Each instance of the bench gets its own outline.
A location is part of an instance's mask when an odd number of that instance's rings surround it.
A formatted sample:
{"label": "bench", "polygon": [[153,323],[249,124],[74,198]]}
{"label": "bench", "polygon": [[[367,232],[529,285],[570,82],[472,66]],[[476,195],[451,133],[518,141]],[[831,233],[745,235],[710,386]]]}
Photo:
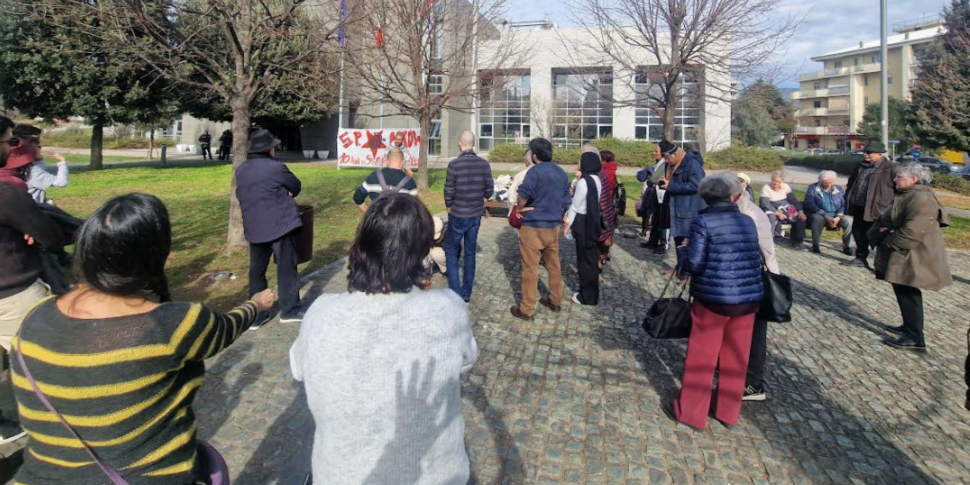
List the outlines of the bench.
{"label": "bench", "polygon": [[484,209],[484,216],[489,219],[491,216],[489,209],[496,209],[503,210],[508,212],[508,205],[505,201],[493,200],[485,200]]}

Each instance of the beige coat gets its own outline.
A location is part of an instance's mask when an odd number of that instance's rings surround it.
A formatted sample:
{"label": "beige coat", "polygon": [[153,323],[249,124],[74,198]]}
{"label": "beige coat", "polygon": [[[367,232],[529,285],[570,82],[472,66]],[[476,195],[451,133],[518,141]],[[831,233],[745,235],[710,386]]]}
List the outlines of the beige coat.
{"label": "beige coat", "polygon": [[772,225],[766,214],[762,209],[749,199],[747,192],[743,192],[738,204],[740,212],[752,218],[755,223],[759,238],[759,244],[768,269],[771,273],[780,274],[780,270],[778,264],[775,249]]}
{"label": "beige coat", "polygon": [[904,191],[897,191],[892,202],[879,219],[879,224],[874,225],[870,233],[875,234],[879,227],[889,228],[888,232],[878,246],[875,264],[877,277],[892,283],[935,291],[952,284],[941,227],[949,224],[946,212],[928,186],[918,185]]}

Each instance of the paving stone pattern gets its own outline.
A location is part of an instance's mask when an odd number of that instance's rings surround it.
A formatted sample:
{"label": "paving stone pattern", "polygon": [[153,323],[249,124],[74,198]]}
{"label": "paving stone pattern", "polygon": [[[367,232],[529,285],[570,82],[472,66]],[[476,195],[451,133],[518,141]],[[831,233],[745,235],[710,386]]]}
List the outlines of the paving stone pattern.
{"label": "paving stone pattern", "polygon": [[[820,255],[780,248],[781,270],[794,278],[796,297],[792,324],[772,324],[769,330],[768,402],[744,404],[740,424],[729,430],[711,419],[706,430],[698,433],[668,420],[659,407],[677,396],[687,341],[655,341],[646,336],[639,323],[665,282],[662,273],[673,264],[673,255],[657,256],[639,247],[635,239],[618,238],[611,262],[601,278],[601,304],[595,308],[566,303],[560,315],[540,307],[533,323],[516,320],[508,313],[518,296],[521,270],[516,236],[501,218],[483,222],[479,243],[478,276],[470,310],[480,351],[479,361],[463,386],[466,445],[472,461],[472,484],[599,484],[890,483],[895,484],[970,483],[970,413],[962,408],[965,391],[962,375],[970,301],[970,254],[950,253],[951,268],[958,282],[943,291],[925,296],[927,354],[913,354],[883,346],[881,339],[890,336],[879,324],[901,324],[891,287],[864,270],[839,266],[847,257],[828,244]],[[291,380],[287,352],[299,329],[276,323],[245,335],[235,346],[213,361],[195,406],[203,437],[212,441],[226,456],[235,485],[300,484],[308,471],[314,425],[300,385]],[[347,289],[342,262],[316,273],[307,284],[309,296]],[[563,239],[562,257],[568,295],[577,287],[574,242]]]}

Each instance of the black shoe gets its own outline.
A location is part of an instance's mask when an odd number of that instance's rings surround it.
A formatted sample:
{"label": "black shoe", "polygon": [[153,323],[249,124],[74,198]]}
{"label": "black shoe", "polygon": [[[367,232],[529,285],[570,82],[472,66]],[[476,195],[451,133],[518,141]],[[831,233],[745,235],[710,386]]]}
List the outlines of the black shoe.
{"label": "black shoe", "polygon": [[304,317],[304,313],[305,312],[301,311],[297,313],[289,316],[282,316],[279,321],[284,324],[301,324]]}
{"label": "black shoe", "polygon": [[520,310],[518,306],[513,306],[510,310],[511,314],[515,317],[522,320],[529,321],[534,321],[534,315],[528,315],[524,313]]}
{"label": "black shoe", "polygon": [[659,243],[656,241],[647,241],[645,242],[641,242],[640,245],[642,248],[651,249],[655,249],[659,247]]}
{"label": "black shoe", "polygon": [[821,254],[820,247],[816,245],[813,245],[811,248],[811,252],[817,254]]}
{"label": "black shoe", "polygon": [[25,437],[27,432],[22,427],[19,422],[14,421],[10,421],[3,419],[5,420],[0,421],[0,444],[5,444],[12,443]]}
{"label": "black shoe", "polygon": [[883,325],[883,328],[888,331],[894,333],[902,335],[905,335],[906,333],[904,326],[897,326]]}
{"label": "black shoe", "polygon": [[653,253],[658,255],[662,255],[667,253],[667,249],[666,248],[662,246],[657,246],[653,251]]}
{"label": "black shoe", "polygon": [[842,251],[842,253],[849,256],[853,256],[854,254],[853,250],[849,247],[844,247]]}
{"label": "black shoe", "polygon": [[250,326],[248,330],[257,330],[264,326],[278,316],[278,312],[270,311],[271,312],[262,313],[257,316],[257,320]]}
{"label": "black shoe", "polygon": [[859,258],[857,257],[850,261],[842,263],[843,266],[862,267],[866,269],[870,269],[869,262],[865,259]]}
{"label": "black shoe", "polygon": [[805,248],[802,241],[792,241],[790,244],[792,249],[797,250],[801,250],[805,249]]}
{"label": "black shoe", "polygon": [[675,416],[673,408],[673,403],[670,403],[662,406],[662,410],[667,417],[671,420],[682,425],[686,426],[691,429],[698,432],[703,431],[703,428],[698,428],[678,420]]}
{"label": "black shoe", "polygon": [[752,386],[746,386],[742,397],[742,401],[762,402],[768,400],[763,388],[756,388]]}
{"label": "black shoe", "polygon": [[918,352],[925,352],[926,350],[925,344],[917,343],[912,337],[904,336],[895,340],[884,340],[885,344],[898,349],[915,351]]}

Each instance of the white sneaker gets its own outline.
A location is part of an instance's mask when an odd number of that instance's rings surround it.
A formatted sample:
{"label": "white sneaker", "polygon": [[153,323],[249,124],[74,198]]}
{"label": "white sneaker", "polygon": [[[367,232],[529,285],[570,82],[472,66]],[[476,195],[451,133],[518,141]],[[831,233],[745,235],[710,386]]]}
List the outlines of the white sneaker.
{"label": "white sneaker", "polygon": [[582,305],[582,303],[579,299],[579,293],[574,293],[572,300],[574,303]]}

